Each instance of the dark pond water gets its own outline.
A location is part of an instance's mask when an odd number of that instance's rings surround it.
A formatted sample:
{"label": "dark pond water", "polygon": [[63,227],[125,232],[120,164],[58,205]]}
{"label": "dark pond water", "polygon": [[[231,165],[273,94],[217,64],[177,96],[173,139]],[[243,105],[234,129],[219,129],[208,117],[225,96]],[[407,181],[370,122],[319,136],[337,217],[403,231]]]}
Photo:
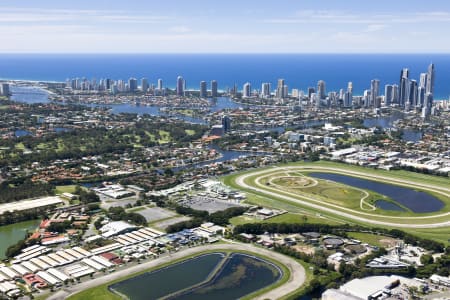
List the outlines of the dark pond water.
{"label": "dark pond water", "polygon": [[70,128],[59,127],[56,127],[52,129],[57,133],[63,133],[72,131],[72,129]]}
{"label": "dark pond water", "polygon": [[375,206],[382,209],[386,210],[399,211],[405,211],[402,207],[392,202],[387,201],[383,200],[376,200],[375,202]]}
{"label": "dark pond water", "polygon": [[220,253],[214,253],[201,256],[158,270],[140,275],[117,283],[110,286],[110,289],[117,291],[131,299],[140,300],[157,299],[164,296],[199,283],[206,279],[215,266],[223,259],[224,254]]}
{"label": "dark pond water", "polygon": [[25,136],[32,135],[32,133],[28,131],[24,130],[16,130],[14,133],[16,137],[21,137]]}
{"label": "dark pond water", "polygon": [[[403,114],[400,112],[394,112],[388,116],[386,116],[375,118],[370,118],[364,119],[363,125],[366,127],[374,127],[378,126],[384,129],[393,127],[394,122],[398,120],[403,118]],[[423,133],[419,131],[408,129],[403,129],[403,133],[402,140],[405,141],[417,142],[422,139]]]}
{"label": "dark pond water", "polygon": [[268,286],[272,284],[281,278],[282,274],[278,268],[267,262],[254,257],[241,254],[233,254],[233,255],[223,267],[223,268],[212,281],[189,292],[172,299],[189,300],[204,300],[215,299],[220,300],[237,299]]}
{"label": "dark pond water", "polygon": [[[263,260],[243,254],[236,253],[226,260],[221,268],[210,281],[202,285],[195,286],[208,278],[211,273],[218,264],[225,256],[221,253],[214,253],[205,255],[159,270],[134,277],[112,285],[109,288],[126,296],[130,299],[137,300],[157,299],[169,295],[168,299],[184,299],[207,300],[211,299],[220,300],[237,299],[241,297],[265,287],[275,282],[281,278],[282,274],[278,268],[271,264]],[[172,294],[183,289],[187,289],[186,291],[179,294]],[[193,287],[191,290],[186,288]]]}
{"label": "dark pond water", "polygon": [[41,220],[28,220],[30,221],[25,221],[8,225],[0,226],[0,259],[6,258],[5,253],[8,247],[16,243],[22,239],[26,237],[27,231],[33,232],[39,224]]}
{"label": "dark pond water", "polygon": [[343,175],[331,173],[326,173],[314,172],[309,175],[317,178],[330,180],[352,186],[359,188],[371,190],[386,196],[399,203],[416,213],[422,213],[435,212],[441,210],[444,206],[443,202],[435,197],[427,193],[408,188],[374,181]]}

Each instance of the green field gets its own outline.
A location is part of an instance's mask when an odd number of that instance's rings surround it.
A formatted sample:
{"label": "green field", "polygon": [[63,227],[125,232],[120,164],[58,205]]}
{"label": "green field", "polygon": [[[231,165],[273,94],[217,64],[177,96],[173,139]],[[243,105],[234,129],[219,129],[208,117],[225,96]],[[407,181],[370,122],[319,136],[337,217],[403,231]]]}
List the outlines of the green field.
{"label": "green field", "polygon": [[195,130],[187,129],[185,129],[186,134],[189,135],[194,135],[195,134]]}
{"label": "green field", "polygon": [[369,233],[353,232],[348,232],[347,234],[349,238],[356,239],[362,242],[363,243],[367,243],[374,246],[382,247],[386,247],[387,245],[386,240],[395,240],[392,238],[381,235],[378,235]]}
{"label": "green field", "polygon": [[281,215],[264,220],[262,220],[247,216],[240,216],[230,219],[230,223],[233,225],[239,225],[247,223],[257,223],[261,222],[270,223],[299,223],[297,224],[311,223],[326,224],[335,225],[342,224],[334,220],[307,214],[286,213]]}
{"label": "green field", "polygon": [[159,143],[167,143],[171,141],[171,137],[169,132],[163,130],[159,130],[159,137],[160,135]]}
{"label": "green field", "polygon": [[76,189],[76,185],[59,185],[61,186],[56,186],[55,190],[55,194],[69,193],[74,193]]}

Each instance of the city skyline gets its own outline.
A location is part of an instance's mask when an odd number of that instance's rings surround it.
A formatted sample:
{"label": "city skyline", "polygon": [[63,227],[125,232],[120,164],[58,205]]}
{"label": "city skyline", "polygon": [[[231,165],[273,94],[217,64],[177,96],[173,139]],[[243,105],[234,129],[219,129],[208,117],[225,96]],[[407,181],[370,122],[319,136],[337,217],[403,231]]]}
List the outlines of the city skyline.
{"label": "city skyline", "polygon": [[450,3],[441,0],[430,2],[424,7],[423,3],[416,0],[390,2],[383,0],[376,3],[363,3],[353,0],[338,3],[329,0],[315,1],[295,1],[289,0],[280,2],[264,1],[255,3],[231,1],[220,3],[203,0],[171,3],[131,0],[126,7],[119,3],[80,0],[75,3],[63,3],[59,1],[47,0],[37,2],[5,0],[0,7],[0,34],[2,38],[0,53],[441,53],[450,51],[450,40],[441,37],[449,35],[450,21]]}

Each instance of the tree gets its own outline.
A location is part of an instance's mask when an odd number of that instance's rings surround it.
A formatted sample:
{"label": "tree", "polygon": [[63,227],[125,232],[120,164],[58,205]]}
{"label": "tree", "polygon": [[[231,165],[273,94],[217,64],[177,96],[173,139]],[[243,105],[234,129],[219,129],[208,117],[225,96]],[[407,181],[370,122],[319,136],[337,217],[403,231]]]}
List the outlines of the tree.
{"label": "tree", "polygon": [[424,265],[428,265],[433,263],[434,261],[433,257],[431,256],[433,255],[425,254],[420,257],[420,262]]}

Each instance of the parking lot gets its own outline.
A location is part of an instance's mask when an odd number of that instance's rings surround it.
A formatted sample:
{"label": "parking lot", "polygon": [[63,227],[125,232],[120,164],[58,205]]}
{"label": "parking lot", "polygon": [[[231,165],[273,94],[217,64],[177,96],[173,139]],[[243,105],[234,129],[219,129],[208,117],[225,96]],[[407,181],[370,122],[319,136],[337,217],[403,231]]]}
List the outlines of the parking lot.
{"label": "parking lot", "polygon": [[175,217],[165,220],[163,220],[160,222],[153,223],[152,226],[157,227],[155,228],[160,229],[164,230],[169,226],[176,223],[189,220],[192,218],[185,216],[181,216],[179,217]]}
{"label": "parking lot", "polygon": [[176,213],[172,211],[163,208],[157,207],[153,207],[149,208],[144,208],[146,209],[135,211],[140,214],[146,218],[147,222],[153,222],[159,220],[170,218],[176,216]]}
{"label": "parking lot", "polygon": [[211,213],[218,211],[224,210],[231,207],[237,207],[241,205],[224,200],[221,200],[208,196],[195,195],[179,202],[181,203],[179,204],[190,207],[196,210],[203,210],[207,211]]}

